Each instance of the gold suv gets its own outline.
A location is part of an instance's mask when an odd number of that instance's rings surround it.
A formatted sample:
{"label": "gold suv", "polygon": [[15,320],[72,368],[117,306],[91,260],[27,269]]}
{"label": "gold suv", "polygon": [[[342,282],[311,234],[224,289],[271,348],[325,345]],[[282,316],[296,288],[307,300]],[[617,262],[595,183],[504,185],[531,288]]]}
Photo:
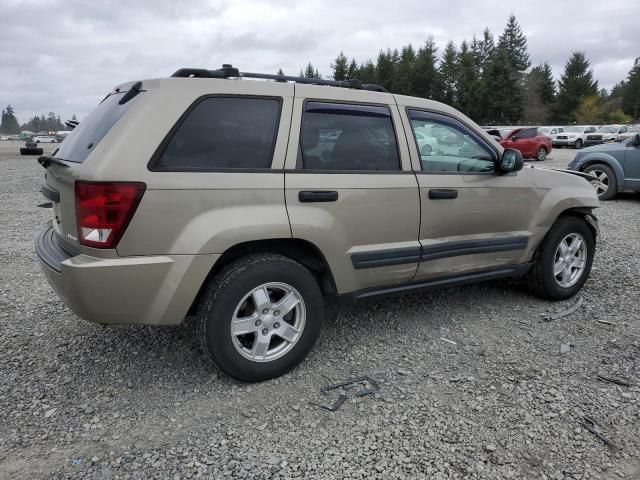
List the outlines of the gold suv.
{"label": "gold suv", "polygon": [[279,376],[303,360],[318,338],[327,306],[506,277],[524,276],[535,294],[553,300],[570,298],[588,278],[594,255],[597,226],[592,210],[600,205],[593,187],[580,175],[524,166],[520,152],[503,148],[466,116],[446,105],[429,100],[390,94],[377,85],[246,73],[227,65],[218,70],[180,69],[171,77],[122,84],[107,95],[50,156],[38,159],[46,170],[42,192],[53,204],[53,221],[37,238],[36,249],[49,283],[78,316],[102,324],[180,324],[187,315],[196,315],[203,343],[220,369],[239,380],[257,381]]}

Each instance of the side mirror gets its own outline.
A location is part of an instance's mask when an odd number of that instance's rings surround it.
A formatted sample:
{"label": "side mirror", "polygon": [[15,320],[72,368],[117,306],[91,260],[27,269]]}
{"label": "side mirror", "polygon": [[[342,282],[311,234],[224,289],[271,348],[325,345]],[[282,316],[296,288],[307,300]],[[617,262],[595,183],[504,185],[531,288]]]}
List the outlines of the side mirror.
{"label": "side mirror", "polygon": [[505,149],[503,153],[501,158],[497,161],[496,170],[499,172],[506,173],[518,171],[522,169],[524,164],[523,157],[520,151],[515,149]]}

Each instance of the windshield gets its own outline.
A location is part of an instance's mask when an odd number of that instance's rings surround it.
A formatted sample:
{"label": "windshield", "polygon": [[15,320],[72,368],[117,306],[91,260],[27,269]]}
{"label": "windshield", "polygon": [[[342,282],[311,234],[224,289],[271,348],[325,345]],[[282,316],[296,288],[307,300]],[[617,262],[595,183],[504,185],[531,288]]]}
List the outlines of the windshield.
{"label": "windshield", "polygon": [[585,127],[577,126],[572,126],[567,129],[568,132],[581,133],[583,132]]}
{"label": "windshield", "polygon": [[538,129],[540,131],[538,132],[545,133],[549,133],[551,129],[547,127],[542,127]]}
{"label": "windshield", "polygon": [[135,101],[135,97],[122,105],[119,103],[125,94],[124,92],[110,94],[90,113],[84,118],[64,140],[61,145],[55,156],[63,160],[72,162],[83,163],[88,156],[109,131],[126,112]]}
{"label": "windshield", "polygon": [[616,133],[618,129],[617,127],[616,127],[605,126],[600,128],[596,131],[599,133]]}

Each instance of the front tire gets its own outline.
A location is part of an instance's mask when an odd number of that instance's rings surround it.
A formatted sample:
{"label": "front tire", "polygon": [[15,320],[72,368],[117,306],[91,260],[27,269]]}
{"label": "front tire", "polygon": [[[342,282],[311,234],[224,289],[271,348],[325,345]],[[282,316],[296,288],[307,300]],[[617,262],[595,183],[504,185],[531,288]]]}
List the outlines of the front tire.
{"label": "front tire", "polygon": [[577,149],[581,149],[583,147],[583,143],[582,139],[577,139],[574,144],[574,147]]}
{"label": "front tire", "polygon": [[239,380],[251,382],[262,381],[282,375],[293,368],[305,358],[314,345],[320,333],[323,317],[324,303],[317,281],[307,269],[296,261],[278,254],[264,253],[243,257],[226,266],[209,284],[198,308],[197,320],[200,337],[204,346],[217,366],[226,374]]}
{"label": "front tire", "polygon": [[533,265],[527,277],[527,283],[531,292],[542,298],[550,300],[564,300],[572,297],[581,289],[589,276],[595,251],[595,240],[593,232],[584,219],[571,216],[567,216],[559,218],[549,231],[534,256]]}
{"label": "front tire", "polygon": [[599,199],[604,201],[612,199],[617,193],[617,182],[615,173],[608,165],[602,164],[595,164],[588,167],[583,171],[595,177],[590,182],[595,189]]}
{"label": "front tire", "polygon": [[536,160],[539,161],[545,161],[545,160],[547,156],[547,151],[545,147],[540,147],[537,152],[536,155]]}

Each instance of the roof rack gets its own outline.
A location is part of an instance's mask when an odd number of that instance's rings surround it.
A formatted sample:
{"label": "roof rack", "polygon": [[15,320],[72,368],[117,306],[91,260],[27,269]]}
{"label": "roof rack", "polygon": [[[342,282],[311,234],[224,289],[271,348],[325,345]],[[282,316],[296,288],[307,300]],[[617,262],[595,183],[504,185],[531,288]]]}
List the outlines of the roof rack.
{"label": "roof rack", "polygon": [[217,78],[221,79],[230,78],[249,78],[273,80],[280,82],[292,82],[304,84],[322,85],[382,92],[389,93],[384,87],[376,84],[363,84],[359,79],[337,80],[328,80],[312,78],[290,76],[258,73],[241,72],[236,68],[229,64],[223,64],[221,69],[212,70],[196,68],[182,68],[173,73],[170,77],[178,77]]}

